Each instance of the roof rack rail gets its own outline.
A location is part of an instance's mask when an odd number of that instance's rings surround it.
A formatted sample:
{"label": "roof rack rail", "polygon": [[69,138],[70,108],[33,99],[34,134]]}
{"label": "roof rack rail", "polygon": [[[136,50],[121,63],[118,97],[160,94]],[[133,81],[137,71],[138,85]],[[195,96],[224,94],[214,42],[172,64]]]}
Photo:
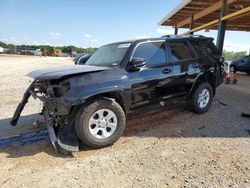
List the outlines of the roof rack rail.
{"label": "roof rack rail", "polygon": [[161,37],[169,37],[167,38],[176,37],[201,37],[202,38],[206,36],[200,35],[164,35]]}
{"label": "roof rack rail", "polygon": [[164,35],[161,37],[171,37],[173,35]]}
{"label": "roof rack rail", "polygon": [[204,37],[206,36],[200,35],[189,35],[187,36],[194,37]]}

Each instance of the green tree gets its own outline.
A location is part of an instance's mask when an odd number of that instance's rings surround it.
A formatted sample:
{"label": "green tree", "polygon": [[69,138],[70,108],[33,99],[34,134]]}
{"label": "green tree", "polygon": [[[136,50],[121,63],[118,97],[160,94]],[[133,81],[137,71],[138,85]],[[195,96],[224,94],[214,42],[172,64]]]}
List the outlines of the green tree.
{"label": "green tree", "polygon": [[98,49],[96,48],[86,48],[76,47],[72,45],[66,46],[59,46],[41,45],[24,45],[26,44],[19,45],[7,44],[3,42],[0,41],[0,47],[6,48],[11,50],[13,52],[16,50],[14,49],[25,50],[34,50],[39,49],[43,52],[48,52],[53,50],[54,49],[52,48],[61,50],[62,53],[66,53],[71,54],[73,51],[79,53],[93,53]]}
{"label": "green tree", "polygon": [[229,51],[224,50],[223,52],[223,56],[225,59],[226,60],[232,60],[239,59],[247,55],[247,52],[243,51],[239,52]]}

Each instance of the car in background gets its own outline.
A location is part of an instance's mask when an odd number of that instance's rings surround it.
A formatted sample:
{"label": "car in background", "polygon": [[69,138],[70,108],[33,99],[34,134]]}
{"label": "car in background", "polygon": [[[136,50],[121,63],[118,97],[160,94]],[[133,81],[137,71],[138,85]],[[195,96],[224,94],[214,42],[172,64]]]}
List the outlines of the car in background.
{"label": "car in background", "polygon": [[88,60],[91,55],[86,53],[82,53],[84,54],[80,54],[76,55],[76,56],[73,60],[75,64],[75,65],[84,64],[85,64],[87,60]]}
{"label": "car in background", "polygon": [[242,72],[246,72],[249,76],[250,74],[250,55],[248,56],[246,56],[240,59],[232,61],[230,64],[230,68],[231,72],[235,72],[239,71]]}
{"label": "car in background", "polygon": [[4,51],[3,47],[0,47],[0,53],[4,53]]}

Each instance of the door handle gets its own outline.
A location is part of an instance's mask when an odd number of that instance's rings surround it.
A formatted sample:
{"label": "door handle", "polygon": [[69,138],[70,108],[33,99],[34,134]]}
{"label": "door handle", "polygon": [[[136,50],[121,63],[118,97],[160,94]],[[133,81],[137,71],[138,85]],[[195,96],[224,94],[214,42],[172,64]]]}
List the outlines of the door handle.
{"label": "door handle", "polygon": [[164,75],[165,74],[169,74],[173,71],[169,68],[167,68],[162,71]]}

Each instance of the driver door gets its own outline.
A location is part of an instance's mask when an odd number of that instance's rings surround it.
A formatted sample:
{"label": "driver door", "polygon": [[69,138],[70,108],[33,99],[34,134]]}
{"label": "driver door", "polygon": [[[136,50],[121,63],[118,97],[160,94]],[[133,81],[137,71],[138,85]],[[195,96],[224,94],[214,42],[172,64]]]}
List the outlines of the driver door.
{"label": "driver door", "polygon": [[129,77],[131,85],[131,107],[134,108],[149,104],[158,102],[166,96],[170,95],[171,91],[170,84],[172,81],[173,76],[172,75],[172,66],[167,63],[166,47],[165,40],[160,41],[151,41],[143,42],[139,44],[135,47],[134,53],[132,55],[131,59],[136,58],[143,58],[146,64],[140,70],[128,73],[128,77]]}

